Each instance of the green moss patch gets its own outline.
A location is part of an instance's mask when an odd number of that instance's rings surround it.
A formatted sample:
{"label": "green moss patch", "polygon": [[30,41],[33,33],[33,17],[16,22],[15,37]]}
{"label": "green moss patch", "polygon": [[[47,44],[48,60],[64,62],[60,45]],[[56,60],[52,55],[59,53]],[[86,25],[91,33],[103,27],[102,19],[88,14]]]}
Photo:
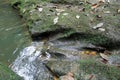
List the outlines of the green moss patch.
{"label": "green moss patch", "polygon": [[116,67],[108,66],[103,64],[99,62],[95,62],[95,60],[81,60],[80,63],[80,68],[84,75],[87,74],[94,74],[98,76],[102,76],[103,78],[100,79],[106,78],[108,80],[119,80],[120,78],[119,74],[120,76],[120,69]]}
{"label": "green moss patch", "polygon": [[0,64],[0,80],[24,80],[17,75],[9,68],[1,63]]}

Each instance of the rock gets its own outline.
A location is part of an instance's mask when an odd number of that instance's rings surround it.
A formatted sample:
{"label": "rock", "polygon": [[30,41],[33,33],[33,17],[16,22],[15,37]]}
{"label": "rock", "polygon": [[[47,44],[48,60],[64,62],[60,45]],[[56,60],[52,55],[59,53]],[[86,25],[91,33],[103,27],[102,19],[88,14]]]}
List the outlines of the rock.
{"label": "rock", "polygon": [[116,66],[120,66],[120,56],[113,56],[115,55],[111,56],[108,58],[108,63],[111,65]]}
{"label": "rock", "polygon": [[[61,76],[70,72],[75,73],[78,75],[79,73],[79,62],[75,61],[65,60],[51,60],[47,62],[46,65],[53,71],[60,76]],[[70,75],[70,74],[69,73],[69,75]]]}
{"label": "rock", "polygon": [[[40,13],[35,10],[33,11],[31,7],[33,6],[29,6],[26,4],[30,4],[32,3],[27,3],[23,1],[22,4],[23,2],[25,7],[26,6],[29,8],[24,7],[21,7],[24,5],[19,4],[19,8],[20,6],[22,10],[26,9],[25,13],[22,13],[22,14],[26,20],[28,26],[29,31],[31,34],[32,38],[34,38],[38,40],[42,39],[45,37],[49,38],[50,41],[55,40],[62,39],[60,38],[65,39],[71,37],[72,37],[71,39],[79,41],[83,41],[89,43],[91,43],[97,45],[107,46],[106,44],[112,43],[117,44],[113,42],[119,42],[120,38],[120,36],[118,35],[120,31],[119,26],[119,15],[114,16],[113,14],[116,10],[117,7],[118,6],[109,4],[110,6],[110,7],[106,4],[102,4],[94,11],[93,9],[91,12],[91,8],[88,6],[91,6],[91,4],[85,3],[87,5],[82,5],[78,6],[79,2],[71,0],[70,1],[64,0],[66,1],[59,0],[57,2],[55,0],[51,0],[53,1],[38,1],[34,6],[40,5]],[[99,1],[99,0],[88,0],[92,3],[100,2]],[[84,11],[79,11],[80,7],[84,8],[86,10]],[[104,14],[104,11],[110,11],[110,14]],[[60,2],[61,3],[56,5],[56,4],[54,3]],[[94,29],[99,29],[100,31],[93,30]],[[84,3],[84,2],[85,1],[81,0],[79,1]],[[70,3],[72,4],[64,4],[64,2],[66,3]],[[71,5],[74,4],[71,2],[74,2],[75,6]],[[96,14],[101,16],[96,17]],[[29,11],[32,11],[32,15]],[[42,9],[43,7],[44,11],[42,11]],[[30,15],[32,16],[28,17],[30,13]],[[92,30],[91,28],[93,26],[94,26]],[[69,8],[66,6],[70,6]],[[97,24],[96,26],[93,25]],[[67,14],[68,12],[69,14],[69,15]],[[43,34],[44,36],[44,37],[42,36]],[[54,8],[52,7],[55,6]],[[49,17],[48,15],[49,12]],[[92,17],[92,21],[91,19]],[[104,29],[103,27],[104,25]],[[104,39],[103,37],[104,35]]]}
{"label": "rock", "polygon": [[[108,79],[114,80],[112,79],[118,80],[120,77],[119,78],[120,72],[120,71],[117,67],[113,66],[109,66],[98,61],[93,59],[94,60],[87,59],[89,60],[85,59],[87,60],[81,60],[80,63],[81,74],[81,78],[78,79],[80,79],[87,80],[85,78],[89,79],[88,78],[90,79],[91,77],[94,78],[90,80],[110,80]],[[91,75],[96,75],[92,77]]]}

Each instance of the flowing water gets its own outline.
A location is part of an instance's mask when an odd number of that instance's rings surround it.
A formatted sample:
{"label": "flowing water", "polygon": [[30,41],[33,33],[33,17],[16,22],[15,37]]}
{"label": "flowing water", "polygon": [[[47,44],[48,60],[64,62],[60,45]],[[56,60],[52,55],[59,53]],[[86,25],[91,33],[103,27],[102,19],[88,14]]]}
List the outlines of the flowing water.
{"label": "flowing water", "polygon": [[[8,0],[0,0],[0,62],[1,62],[6,65],[11,67],[11,69],[19,75],[25,79],[23,80],[40,80],[46,78],[48,78],[50,76],[47,71],[47,74],[44,67],[44,66],[42,62],[44,59],[48,59],[50,55],[48,53],[48,57],[45,58],[41,60],[39,60],[39,57],[41,57],[41,51],[43,43],[44,42],[32,42],[31,44],[31,38],[30,40],[29,34],[26,28],[25,24],[18,14],[17,10],[13,9],[9,3]],[[42,78],[43,77],[45,78]]]}
{"label": "flowing water", "polygon": [[10,65],[11,63],[12,62],[13,62],[19,53],[23,48],[29,44],[30,40],[30,39],[27,29],[25,28],[25,24],[18,14],[20,14],[15,10],[13,9],[9,3],[9,1],[7,0],[0,0],[0,62],[4,63],[6,65]]}
{"label": "flowing water", "polygon": [[[44,63],[45,63],[47,62],[45,61],[50,59],[52,55],[51,55],[47,52],[46,51],[44,57],[41,51],[45,45],[44,42],[31,42],[31,40],[29,36],[29,34],[26,28],[25,24],[18,14],[20,14],[17,11],[12,8],[7,0],[0,0],[0,62],[4,63],[6,65],[10,65],[11,69],[15,72],[20,76],[24,78],[24,80],[53,80],[52,77],[52,75]],[[77,51],[77,46],[78,47],[82,47],[76,45],[80,45],[79,44],[75,45],[76,47],[69,45],[69,47],[64,45],[60,47],[58,44],[58,48],[61,48],[63,51],[68,50]],[[72,58],[74,58],[73,55]],[[56,45],[55,48],[57,47]],[[85,45],[81,45],[83,46]],[[71,60],[71,57],[70,58]],[[76,57],[75,58],[76,60]]]}
{"label": "flowing water", "polygon": [[38,42],[40,43],[36,42],[31,43],[31,46],[29,46],[23,49],[24,50],[20,52],[20,57],[19,55],[15,61],[12,66],[12,70],[22,77],[25,79],[23,80],[45,80],[49,79],[50,80],[50,76],[51,76],[47,70],[47,68],[45,68],[44,61],[48,59],[49,59],[49,53],[46,58],[42,59],[41,60],[42,53],[41,55],[41,50],[43,46],[43,42]]}

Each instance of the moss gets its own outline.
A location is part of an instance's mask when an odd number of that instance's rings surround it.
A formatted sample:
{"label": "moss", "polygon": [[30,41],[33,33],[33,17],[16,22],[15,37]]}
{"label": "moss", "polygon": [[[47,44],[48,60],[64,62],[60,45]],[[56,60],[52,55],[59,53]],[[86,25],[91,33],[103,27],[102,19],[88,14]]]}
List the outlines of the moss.
{"label": "moss", "polygon": [[0,64],[0,80],[24,80],[17,75],[10,69],[6,66],[1,63]]}
{"label": "moss", "polygon": [[48,0],[53,3],[64,4],[69,4],[76,5],[80,5],[82,3],[80,2],[85,2],[85,0]]}
{"label": "moss", "polygon": [[102,76],[106,78],[108,79],[106,80],[119,80],[120,78],[119,74],[120,76],[120,70],[116,67],[108,66],[99,62],[97,62],[94,60],[81,60],[80,63],[80,67],[81,71],[85,74],[97,74],[98,76]]}
{"label": "moss", "polygon": [[87,34],[83,33],[72,33],[66,37],[60,38],[60,40],[67,40],[78,41],[87,43],[91,43],[97,45],[106,46],[111,43],[111,44],[115,44],[111,42],[113,42],[112,39],[109,38],[101,34],[95,34],[85,33]]}
{"label": "moss", "polygon": [[[32,1],[26,0],[11,0],[13,1],[12,4],[14,4],[17,2],[22,2],[18,6],[20,9],[21,14],[26,21],[28,27],[31,34],[34,35],[34,33],[39,33],[52,32],[50,31],[56,32],[54,31],[59,29],[63,30],[61,28],[67,29],[69,28],[72,30],[66,30],[61,33],[59,32],[54,34],[59,34],[59,38],[56,39],[69,37],[67,38],[71,37],[74,40],[81,41],[94,44],[96,45],[100,45],[104,46],[110,44],[110,43],[114,44],[115,40],[112,40],[113,37],[114,39],[114,31],[116,35],[117,34],[119,33],[119,30],[114,30],[115,28],[113,27],[116,27],[118,29],[120,23],[119,22],[119,15],[115,16],[112,14],[104,14],[103,11],[99,11],[99,9],[95,12],[94,10],[90,11],[91,9],[91,4],[85,3],[87,4],[84,4],[84,0],[30,0]],[[104,22],[103,28],[104,27],[106,31],[103,32],[96,29],[97,30],[92,29],[92,27],[102,22]],[[59,12],[57,12],[55,7],[57,7],[57,9],[64,9],[64,11],[59,14],[61,15],[55,15]],[[43,9],[40,13],[37,9],[36,10],[37,6],[41,6]],[[58,17],[58,23],[56,24],[55,25],[53,21],[56,17]],[[102,15],[102,18],[98,19],[96,16],[98,15]],[[114,9],[109,9],[115,11],[115,7],[117,6],[112,6],[109,8],[113,8]],[[83,4],[78,6],[74,3],[83,3]],[[81,12],[81,11],[78,10],[82,8],[86,9]],[[78,15],[81,17],[79,19],[75,17]],[[105,7],[107,8],[104,9],[107,11],[109,7]],[[55,3],[60,3],[58,4],[53,4]],[[66,3],[70,5],[65,5]],[[67,13],[69,14],[65,15],[63,15]],[[94,14],[92,13],[93,11],[94,13]],[[74,4],[76,5],[71,5]],[[68,6],[70,7],[65,7]],[[113,22],[114,19],[114,24]],[[107,6],[106,4],[105,6]]]}

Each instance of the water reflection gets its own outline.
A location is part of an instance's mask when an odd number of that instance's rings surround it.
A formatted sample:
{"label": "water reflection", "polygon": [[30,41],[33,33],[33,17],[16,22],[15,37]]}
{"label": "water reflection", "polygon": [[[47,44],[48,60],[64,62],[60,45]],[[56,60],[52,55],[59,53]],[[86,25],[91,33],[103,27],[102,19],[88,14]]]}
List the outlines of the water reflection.
{"label": "water reflection", "polygon": [[9,0],[0,0],[0,62],[5,63],[3,64],[9,65],[13,60],[14,62],[14,60],[19,53],[21,49],[25,47],[27,43],[28,44],[30,40],[30,39],[28,35],[29,35],[25,27],[25,22],[24,24],[21,18],[20,18],[18,14],[19,14],[18,12],[11,7],[8,1]]}

